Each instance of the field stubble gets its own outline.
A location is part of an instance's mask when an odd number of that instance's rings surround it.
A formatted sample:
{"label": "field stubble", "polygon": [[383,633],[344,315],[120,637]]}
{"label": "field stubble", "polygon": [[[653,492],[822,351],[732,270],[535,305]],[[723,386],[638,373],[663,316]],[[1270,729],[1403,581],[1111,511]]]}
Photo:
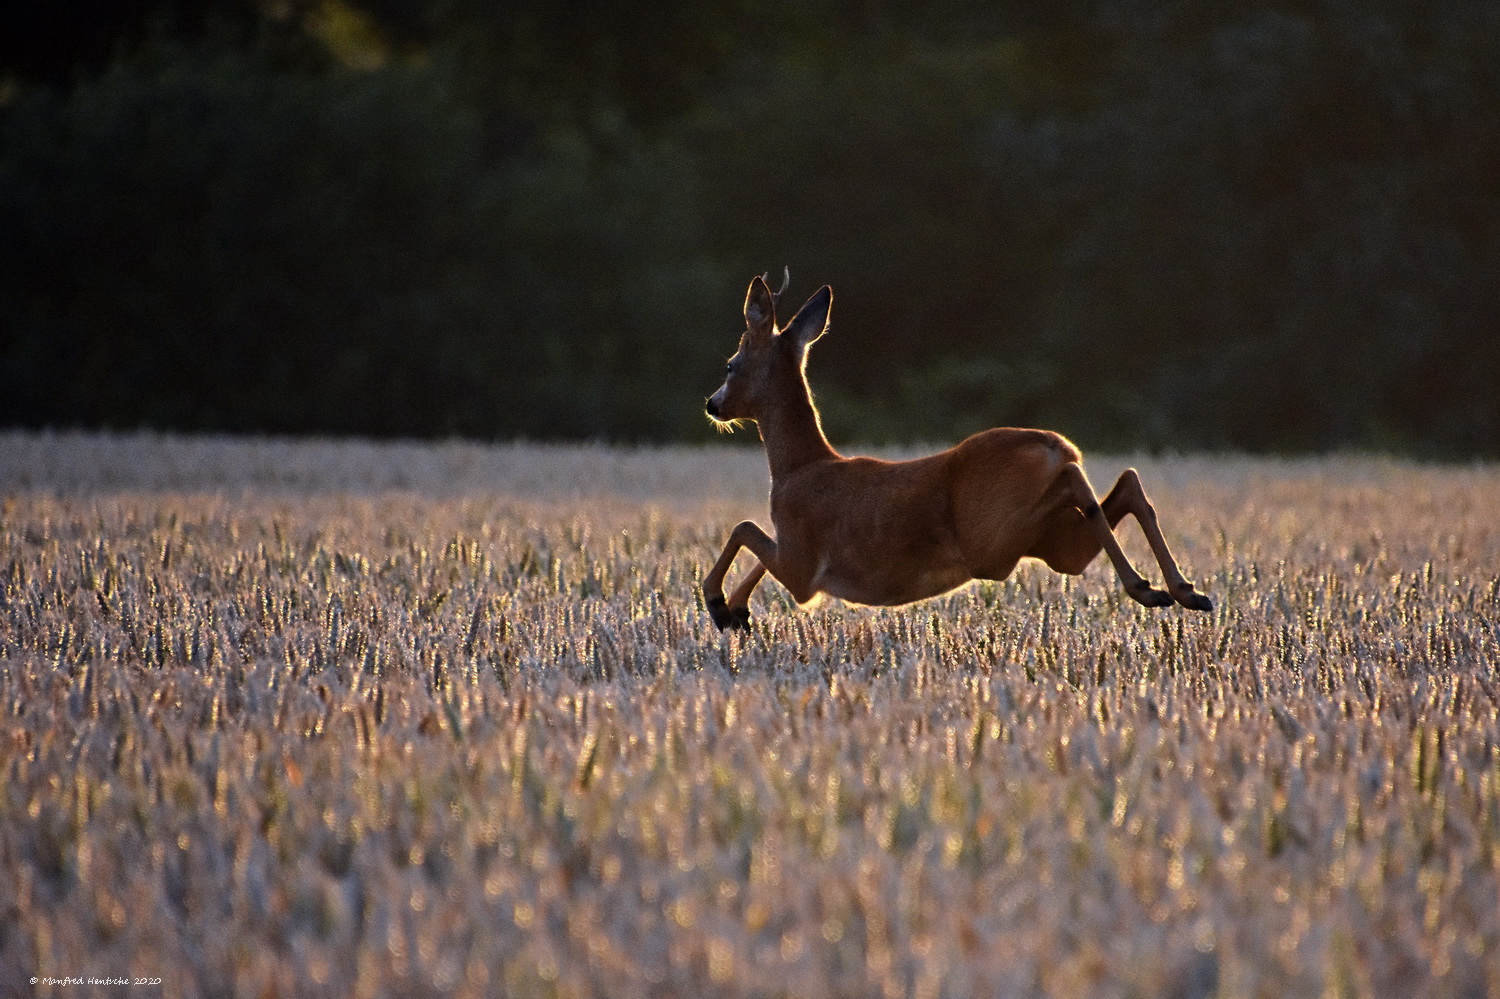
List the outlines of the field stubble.
{"label": "field stubble", "polygon": [[[753,449],[618,450],[7,434],[0,449],[0,993],[47,994],[31,976],[148,976],[172,996],[1267,996],[1500,994],[1500,471],[1353,459],[1293,461],[1191,458],[1138,462],[1186,570],[1217,603],[1211,616],[1142,609],[1124,597],[1103,560],[1073,580],[1033,567],[908,609],[795,608],[774,584],[762,585],[749,634],[718,634],[695,589],[732,523],[764,511],[765,467]],[[1138,565],[1150,560],[1129,521],[1119,532]],[[1095,460],[1090,474],[1105,487],[1123,462]]]}

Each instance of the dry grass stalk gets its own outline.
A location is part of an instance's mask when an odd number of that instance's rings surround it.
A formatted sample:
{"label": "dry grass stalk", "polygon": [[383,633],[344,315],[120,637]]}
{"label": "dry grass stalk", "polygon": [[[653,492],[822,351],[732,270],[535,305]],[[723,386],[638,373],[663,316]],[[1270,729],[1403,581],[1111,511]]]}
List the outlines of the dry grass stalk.
{"label": "dry grass stalk", "polygon": [[0,993],[33,994],[31,975],[161,976],[165,995],[482,996],[1262,996],[1500,994],[1500,472],[1365,460],[1144,462],[1183,559],[1220,605],[1211,616],[1151,613],[1123,598],[1103,564],[1076,581],[1038,570],[902,610],[795,609],[767,585],[749,635],[718,635],[695,592],[726,528],[764,503],[758,452],[260,442],[125,436],[9,434],[0,447]]}

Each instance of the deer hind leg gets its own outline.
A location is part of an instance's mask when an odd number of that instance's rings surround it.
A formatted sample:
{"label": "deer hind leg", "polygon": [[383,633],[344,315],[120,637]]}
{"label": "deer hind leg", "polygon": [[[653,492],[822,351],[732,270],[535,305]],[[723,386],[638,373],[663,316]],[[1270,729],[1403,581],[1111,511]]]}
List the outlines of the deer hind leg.
{"label": "deer hind leg", "polygon": [[1133,514],[1141,528],[1160,568],[1168,591],[1176,602],[1191,610],[1212,611],[1212,603],[1207,597],[1196,591],[1192,583],[1185,578],[1175,560],[1161,531],[1155,510],[1146,494],[1135,469],[1131,468],[1121,474],[1104,505],[1108,515],[1111,501],[1116,504],[1120,514],[1109,518],[1111,525],[1116,524],[1125,511]]}
{"label": "deer hind leg", "polygon": [[1049,507],[1055,505],[1054,524],[1028,554],[1041,559],[1058,572],[1080,574],[1102,549],[1107,555],[1128,595],[1145,606],[1168,606],[1174,601],[1170,592],[1154,589],[1130,563],[1112,530],[1127,509],[1118,483],[1105,502],[1111,509],[1100,504],[1080,465],[1071,461],[1062,467],[1042,502]]}
{"label": "deer hind leg", "polygon": [[[1148,606],[1164,606],[1175,601],[1190,609],[1211,610],[1213,605],[1184,578],[1162,536],[1155,513],[1133,468],[1123,473],[1102,503],[1094,503],[1103,518],[1088,514],[1093,495],[1080,466],[1070,464],[1053,488],[1067,505],[1056,516],[1063,522],[1052,528],[1028,554],[1041,559],[1058,572],[1080,574],[1102,549],[1107,551],[1129,595]],[[1135,515],[1163,572],[1167,587],[1165,592],[1151,588],[1129,564],[1112,532],[1127,513]]]}
{"label": "deer hind leg", "polygon": [[[703,591],[706,607],[718,629],[747,627],[749,621],[748,600],[751,591],[774,563],[777,550],[776,542],[752,521],[743,521],[734,528],[723,552],[704,580]],[[726,601],[723,589],[724,580],[736,556],[742,548],[748,548],[757,559],[757,564],[735,590],[732,601]]]}

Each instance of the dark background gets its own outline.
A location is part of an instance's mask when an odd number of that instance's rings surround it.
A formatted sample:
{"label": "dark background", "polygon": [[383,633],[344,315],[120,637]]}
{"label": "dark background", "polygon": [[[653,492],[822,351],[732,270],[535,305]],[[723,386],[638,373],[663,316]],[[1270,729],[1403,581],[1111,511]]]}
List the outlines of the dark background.
{"label": "dark background", "polygon": [[1254,2],[787,0],[608,2],[449,0],[9,0],[0,30],[0,425],[431,436],[697,440],[711,435],[700,411],[737,339],[745,281],[790,263],[796,302],[825,282],[836,287],[833,333],[816,347],[811,375],[834,441],[947,440],[994,423],[1052,426],[1088,447],[1292,452],[1350,447],[1437,457],[1500,456],[1500,6],[1492,0]]}

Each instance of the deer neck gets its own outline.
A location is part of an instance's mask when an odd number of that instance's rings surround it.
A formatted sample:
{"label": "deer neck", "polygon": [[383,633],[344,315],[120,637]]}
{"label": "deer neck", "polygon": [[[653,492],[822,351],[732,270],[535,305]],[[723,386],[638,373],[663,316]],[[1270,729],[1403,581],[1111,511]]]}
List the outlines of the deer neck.
{"label": "deer neck", "polygon": [[799,379],[797,390],[785,394],[757,419],[757,426],[765,448],[772,479],[789,474],[810,463],[840,457],[824,436],[816,408],[804,379]]}

